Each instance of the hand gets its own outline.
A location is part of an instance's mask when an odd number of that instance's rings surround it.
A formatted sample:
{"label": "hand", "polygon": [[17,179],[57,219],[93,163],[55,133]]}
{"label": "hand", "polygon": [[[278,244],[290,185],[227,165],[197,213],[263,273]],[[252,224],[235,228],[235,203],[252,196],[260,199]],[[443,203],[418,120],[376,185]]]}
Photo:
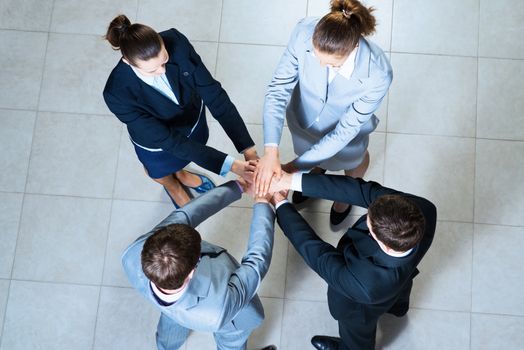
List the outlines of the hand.
{"label": "hand", "polygon": [[264,156],[259,160],[255,176],[255,193],[259,196],[263,196],[267,194],[269,189],[270,184],[273,178],[278,181],[281,176],[281,168],[279,159],[278,148],[271,146],[266,146]]}
{"label": "hand", "polygon": [[269,203],[272,197],[272,194],[269,194],[269,193],[264,196],[255,196],[255,202],[258,203]]}
{"label": "hand", "polygon": [[274,193],[270,200],[270,203],[275,207],[280,202],[286,199],[287,199],[288,194],[288,190],[282,190],[284,191],[276,192]]}
{"label": "hand", "polygon": [[255,147],[254,146],[247,149],[243,152],[244,157],[246,161],[257,160],[259,159],[257,152]]}
{"label": "hand", "polygon": [[243,194],[244,193],[246,193],[252,196],[254,195],[254,184],[252,183],[248,183],[244,178],[240,177],[238,177],[236,181],[241,186]]}
{"label": "hand", "polygon": [[245,161],[235,160],[232,166],[231,171],[236,174],[243,178],[246,182],[250,184],[254,182],[254,178],[257,164],[256,161]]}
{"label": "hand", "polygon": [[292,161],[285,164],[282,164],[281,169],[286,172],[289,173],[293,173],[298,171],[299,169],[294,165],[294,161]]}
{"label": "hand", "polygon": [[269,192],[270,193],[278,192],[283,191],[288,191],[291,187],[292,177],[293,175],[283,171],[281,177],[279,181],[273,180],[270,185]]}

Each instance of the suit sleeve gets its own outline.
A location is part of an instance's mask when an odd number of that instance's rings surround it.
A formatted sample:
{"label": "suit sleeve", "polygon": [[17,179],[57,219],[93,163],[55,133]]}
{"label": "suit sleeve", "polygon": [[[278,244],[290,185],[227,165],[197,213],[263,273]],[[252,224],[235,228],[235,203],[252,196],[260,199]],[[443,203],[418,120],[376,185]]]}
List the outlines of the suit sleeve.
{"label": "suit sleeve", "polygon": [[140,111],[140,109],[121,97],[119,98],[110,92],[104,91],[104,98],[109,108],[122,122],[126,124],[131,134],[135,135],[134,140],[143,146],[153,148],[160,148],[171,153],[177,157],[185,160],[192,161],[200,166],[219,175],[223,163],[227,155],[213,148],[191,140],[173,128],[171,128],[162,121],[147,113]]}
{"label": "suit sleeve", "polygon": [[362,126],[368,122],[380,105],[390,86],[392,77],[390,73],[380,79],[374,87],[367,92],[367,94],[349,106],[346,112],[340,118],[334,129],[322,137],[316,144],[312,145],[310,149],[294,160],[295,166],[300,169],[310,169],[335,155],[351,142],[358,134]]}
{"label": "suit sleeve", "polygon": [[220,124],[235,146],[239,153],[255,145],[248,131],[246,126],[237,109],[219,82],[214,79],[191,44],[180,32],[179,34],[182,39],[189,48],[189,59],[194,65],[193,77],[196,89],[213,116]]}
{"label": "suit sleeve", "polygon": [[203,194],[192,200],[181,208],[174,211],[165,219],[161,223],[157,225],[154,230],[173,223],[181,223],[186,224],[194,228],[210,217],[240,198],[242,193],[238,185],[235,181],[229,181]]}
{"label": "suit sleeve", "polygon": [[383,186],[373,181],[366,181],[360,178],[356,178],[340,175],[330,175],[302,174],[302,191],[306,196],[336,201],[359,206],[367,209],[373,201],[380,196],[395,194],[404,194],[402,192],[389,188]]}
{"label": "suit sleeve", "polygon": [[275,215],[269,204],[263,203],[258,203],[254,205],[247,250],[242,260],[239,268],[232,274],[228,284],[228,296],[226,299],[228,304],[224,306],[224,312],[222,316],[222,325],[232,320],[238,312],[248,304],[254,296],[270,266],[271,261],[274,237],[274,219]]}
{"label": "suit sleeve", "polygon": [[356,275],[352,273],[351,267],[346,264],[343,254],[334,247],[322,240],[296,210],[291,204],[287,203],[279,207],[277,211],[277,218],[279,225],[284,233],[296,250],[302,257],[307,265],[323,279],[327,282],[330,287],[335,289],[349,298],[362,303],[370,303],[373,297]]}
{"label": "suit sleeve", "polygon": [[301,30],[301,22],[298,23],[292,34],[289,42],[280,60],[269,85],[266,94],[263,112],[264,142],[265,144],[269,143],[278,144],[280,143],[284,122],[286,107],[290,99],[291,94],[298,80],[298,61],[295,46]]}

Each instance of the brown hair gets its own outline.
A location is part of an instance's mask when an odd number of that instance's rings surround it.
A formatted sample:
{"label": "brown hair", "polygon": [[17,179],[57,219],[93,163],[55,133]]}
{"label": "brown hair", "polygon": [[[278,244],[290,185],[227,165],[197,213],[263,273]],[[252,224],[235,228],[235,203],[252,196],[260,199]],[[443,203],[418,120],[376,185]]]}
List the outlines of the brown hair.
{"label": "brown hair", "polygon": [[158,56],[163,45],[163,41],[159,34],[150,27],[139,23],[131,24],[130,20],[124,15],[119,15],[113,19],[109,25],[105,36],[104,37],[112,46],[116,50],[120,49],[123,56],[131,64],[136,65],[137,59],[146,61],[150,59]]}
{"label": "brown hair", "polygon": [[172,224],[158,230],[145,241],[141,255],[142,270],[149,280],[153,282],[159,288],[172,290],[180,288],[183,284],[185,279],[196,266],[200,257],[200,248],[201,238],[198,232],[190,226],[183,224]]}
{"label": "brown hair", "polygon": [[372,231],[380,241],[390,248],[396,251],[403,252],[412,248],[422,239],[425,228],[425,219],[419,208],[408,198],[397,195],[386,195],[380,197],[371,204],[368,209],[368,214],[371,224]]}
{"label": "brown hair", "polygon": [[313,40],[313,44],[316,49],[324,53],[344,56],[350,53],[356,46],[361,36],[366,36],[372,34],[375,30],[376,21],[371,13],[375,10],[371,6],[369,9],[356,0],[331,0],[331,12],[321,18],[314,29]]}

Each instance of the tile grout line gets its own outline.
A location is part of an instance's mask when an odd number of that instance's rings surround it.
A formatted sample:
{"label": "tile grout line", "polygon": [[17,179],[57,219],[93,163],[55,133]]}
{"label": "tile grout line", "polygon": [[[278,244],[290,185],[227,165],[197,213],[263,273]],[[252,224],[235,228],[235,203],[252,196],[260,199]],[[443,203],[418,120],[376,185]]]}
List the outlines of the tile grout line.
{"label": "tile grout line", "polygon": [[92,349],[94,350],[96,341],[96,336],[98,324],[100,306],[102,289],[103,287],[108,250],[110,230],[112,219],[112,215],[115,201],[114,198],[116,187],[118,168],[120,157],[120,150],[122,142],[123,133],[123,126],[120,129],[119,141],[119,145],[117,153],[115,168],[113,179],[113,186],[111,198],[111,203],[109,213],[109,218],[107,226],[107,230],[106,239],[103,257],[101,278],[99,288],[98,298],[97,303],[95,323],[93,331],[93,336]]}
{"label": "tile grout line", "polygon": [[472,209],[473,227],[471,249],[471,268],[470,293],[469,336],[469,349],[472,350],[472,326],[473,304],[473,292],[474,284],[473,286],[474,274],[474,253],[475,231],[476,221],[475,212],[477,180],[477,144],[479,101],[478,102],[479,90],[479,69],[480,31],[481,9],[481,0],[478,1],[477,29],[477,46],[476,69],[476,83],[475,106],[476,110],[474,135],[475,135],[473,167],[473,197]]}
{"label": "tile grout line", "polygon": [[224,1],[226,0],[222,0],[221,2],[220,15],[220,19],[218,31],[218,36],[216,42],[217,45],[216,52],[215,62],[214,71],[213,77],[216,79],[218,68],[219,54],[221,42],[221,35],[222,25],[223,15]]}
{"label": "tile grout line", "polygon": [[286,300],[290,300],[286,298],[287,290],[287,272],[289,255],[290,245],[289,241],[286,236],[285,241],[286,239],[286,261],[284,273],[284,293],[282,299],[282,318],[280,326],[280,348],[282,348],[283,341],[284,321],[286,306]]}

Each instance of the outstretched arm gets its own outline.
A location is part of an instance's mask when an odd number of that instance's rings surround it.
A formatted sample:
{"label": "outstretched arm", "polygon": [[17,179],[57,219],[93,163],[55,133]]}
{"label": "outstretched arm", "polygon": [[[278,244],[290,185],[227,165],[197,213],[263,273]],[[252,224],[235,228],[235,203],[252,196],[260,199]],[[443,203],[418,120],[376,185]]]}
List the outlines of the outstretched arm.
{"label": "outstretched arm", "polygon": [[236,181],[229,181],[211,190],[192,200],[181,208],[174,211],[165,219],[152,230],[155,231],[159,228],[174,223],[180,223],[195,227],[205,220],[241,197],[242,193],[241,188]]}
{"label": "outstretched arm", "polygon": [[332,287],[349,298],[362,303],[369,303],[372,297],[357,277],[351,272],[351,266],[348,266],[342,252],[338,251],[336,248],[322,240],[296,210],[293,205],[287,203],[280,206],[277,210],[277,219],[280,226],[286,236],[292,244],[297,252],[301,255],[307,265],[313,270]]}
{"label": "outstretched arm", "polygon": [[254,296],[269,268],[272,254],[274,235],[274,219],[275,215],[268,203],[256,203],[253,208],[253,215],[251,225],[247,251],[242,259],[240,267],[232,274],[228,284],[229,293],[226,299],[228,304],[224,306],[224,311],[222,319],[222,324],[229,322],[243,307],[249,303]]}

